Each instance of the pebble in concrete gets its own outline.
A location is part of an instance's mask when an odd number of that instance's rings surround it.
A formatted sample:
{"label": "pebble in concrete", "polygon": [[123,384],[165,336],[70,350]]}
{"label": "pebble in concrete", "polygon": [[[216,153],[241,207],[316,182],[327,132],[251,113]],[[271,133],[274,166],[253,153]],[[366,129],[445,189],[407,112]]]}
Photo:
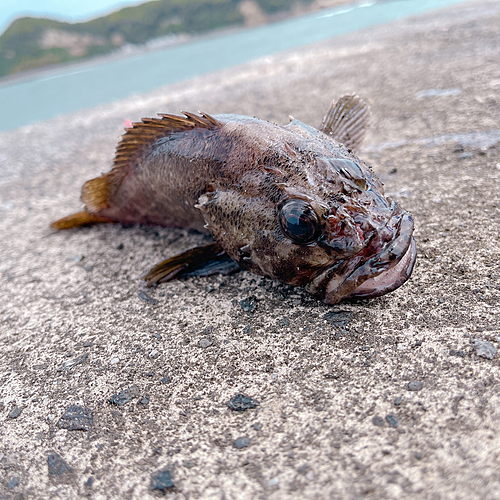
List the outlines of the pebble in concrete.
{"label": "pebble in concrete", "polygon": [[9,489],[13,489],[17,486],[18,486],[20,482],[19,478],[15,477],[14,476],[7,484],[7,485]]}
{"label": "pebble in concrete", "polygon": [[171,489],[175,487],[173,480],[171,471],[167,469],[160,471],[152,477],[151,486],[151,490],[157,490],[166,495],[167,490]]}
{"label": "pebble in concrete", "polygon": [[398,427],[399,424],[397,419],[394,415],[390,414],[389,413],[386,417],[386,420],[390,426],[395,428]]}
{"label": "pebble in concrete", "polygon": [[16,406],[9,412],[8,417],[12,419],[16,419],[20,414],[21,413],[21,409],[18,407]]}
{"label": "pebble in concrete", "polygon": [[497,353],[497,349],[489,342],[480,340],[475,338],[474,343],[474,347],[476,350],[476,354],[487,359],[493,359]]}
{"label": "pebble in concrete", "polygon": [[239,449],[247,447],[250,443],[250,438],[246,437],[239,437],[241,438],[237,438],[234,443],[235,447]]}
{"label": "pebble in concrete", "polygon": [[259,405],[259,402],[247,396],[240,394],[235,395],[227,404],[230,409],[236,411],[241,411],[241,412],[254,408]]}
{"label": "pebble in concrete", "polygon": [[119,393],[112,396],[108,401],[113,404],[121,406],[131,401],[131,400],[139,395],[138,387],[134,385],[129,388],[125,389]]}
{"label": "pebble in concrete", "polygon": [[423,387],[423,382],[419,381],[413,381],[408,384],[408,390],[411,391],[420,391]]}
{"label": "pebble in concrete", "polygon": [[64,460],[60,456],[60,455],[54,452],[54,453],[49,454],[47,458],[48,468],[49,475],[56,476],[60,476],[66,472],[71,472],[72,470]]}
{"label": "pebble in concrete", "polygon": [[93,424],[93,417],[89,409],[74,405],[69,407],[58,422],[58,427],[63,429],[72,430],[79,430],[88,431],[92,428]]}

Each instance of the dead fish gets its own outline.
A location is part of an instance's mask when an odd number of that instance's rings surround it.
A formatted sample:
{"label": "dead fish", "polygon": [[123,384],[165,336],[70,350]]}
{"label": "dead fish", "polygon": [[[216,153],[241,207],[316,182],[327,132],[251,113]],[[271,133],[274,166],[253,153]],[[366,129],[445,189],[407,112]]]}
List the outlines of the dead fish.
{"label": "dead fish", "polygon": [[398,288],[410,277],[416,257],[412,217],[397,204],[384,196],[383,185],[368,165],[356,156],[370,120],[370,108],[357,96],[347,95],[331,105],[318,130],[292,118],[288,125],[282,126],[251,117],[229,114],[214,115],[183,112],[184,116],[160,113],[158,118],[146,118],[127,129],[118,145],[112,171],[84,184],[81,197],[86,210],[53,222],[52,228],[65,229],[103,222],[151,224],[175,228],[188,228],[211,234],[216,242],[173,256],[152,268],[145,278],[149,285],[168,280],[228,256],[243,269],[293,285],[306,287],[308,291],[328,304],[335,304],[341,300],[376,297]]}

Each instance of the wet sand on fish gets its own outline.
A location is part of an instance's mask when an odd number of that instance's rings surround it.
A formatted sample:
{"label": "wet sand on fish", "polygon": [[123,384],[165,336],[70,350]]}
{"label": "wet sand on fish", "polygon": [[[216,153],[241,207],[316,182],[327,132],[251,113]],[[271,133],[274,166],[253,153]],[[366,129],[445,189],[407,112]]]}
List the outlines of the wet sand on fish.
{"label": "wet sand on fish", "polygon": [[[500,392],[499,355],[500,335],[500,2],[475,1],[275,56],[130,99],[0,135],[0,297],[0,498],[155,498],[306,498],[500,498],[499,448]],[[415,215],[418,261],[412,278],[403,288],[378,299],[329,307],[313,299],[304,291],[246,273],[182,280],[144,291],[139,276],[155,262],[205,241],[202,235],[168,229],[111,225],[52,234],[48,223],[79,208],[79,189],[85,180],[108,170],[125,120],[181,110],[242,113],[286,124],[289,115],[317,127],[331,99],[354,90],[372,106],[373,124],[362,152],[385,183],[387,193]],[[238,393],[252,398],[240,402],[240,412],[227,407]]]}

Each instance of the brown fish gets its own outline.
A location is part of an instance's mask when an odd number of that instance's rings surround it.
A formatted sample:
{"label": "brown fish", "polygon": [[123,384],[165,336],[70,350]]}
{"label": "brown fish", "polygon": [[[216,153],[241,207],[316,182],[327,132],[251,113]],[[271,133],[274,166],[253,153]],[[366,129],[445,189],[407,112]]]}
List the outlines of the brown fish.
{"label": "brown fish", "polygon": [[143,119],[127,130],[118,145],[112,170],[103,176],[87,181],[82,188],[82,199],[86,210],[54,222],[52,228],[64,229],[102,222],[125,222],[194,229],[212,235],[215,242],[183,253],[158,264],[144,277],[149,285],[175,277],[228,256],[242,268],[293,285],[305,285],[310,292],[330,305],[345,299],[375,297],[391,291],[403,284],[411,274],[416,256],[412,217],[396,203],[384,197],[382,185],[369,166],[356,156],[370,119],[370,109],[358,96],[348,95],[331,104],[319,131],[292,118],[288,125],[282,126],[246,116],[195,114],[184,112],[184,116],[160,114],[160,118]]}

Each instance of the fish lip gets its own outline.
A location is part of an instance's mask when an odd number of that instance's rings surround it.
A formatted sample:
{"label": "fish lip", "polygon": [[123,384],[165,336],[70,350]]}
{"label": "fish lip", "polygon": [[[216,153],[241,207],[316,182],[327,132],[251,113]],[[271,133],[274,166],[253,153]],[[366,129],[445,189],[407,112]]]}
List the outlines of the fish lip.
{"label": "fish lip", "polygon": [[[350,293],[343,298],[346,300],[357,300],[377,297],[393,291],[403,285],[411,276],[416,260],[417,253],[415,240],[412,236],[411,242],[407,250],[403,256],[395,266],[374,277],[367,280],[361,285],[356,288]],[[389,274],[400,273],[391,281],[386,281]]]}
{"label": "fish lip", "polygon": [[[413,236],[413,221],[409,213],[398,210],[399,222],[397,226],[386,226],[396,230],[394,237],[389,241],[385,241],[377,253],[366,258],[360,258],[370,242],[356,255],[341,261],[337,261],[322,269],[310,283],[307,287],[309,291],[319,297],[327,304],[335,304],[344,299],[354,300],[379,296],[389,292],[399,287],[410,277],[416,258],[416,248]],[[356,262],[356,266],[354,268],[352,262]],[[383,277],[377,280],[378,275]],[[393,273],[389,272],[394,269]]]}

